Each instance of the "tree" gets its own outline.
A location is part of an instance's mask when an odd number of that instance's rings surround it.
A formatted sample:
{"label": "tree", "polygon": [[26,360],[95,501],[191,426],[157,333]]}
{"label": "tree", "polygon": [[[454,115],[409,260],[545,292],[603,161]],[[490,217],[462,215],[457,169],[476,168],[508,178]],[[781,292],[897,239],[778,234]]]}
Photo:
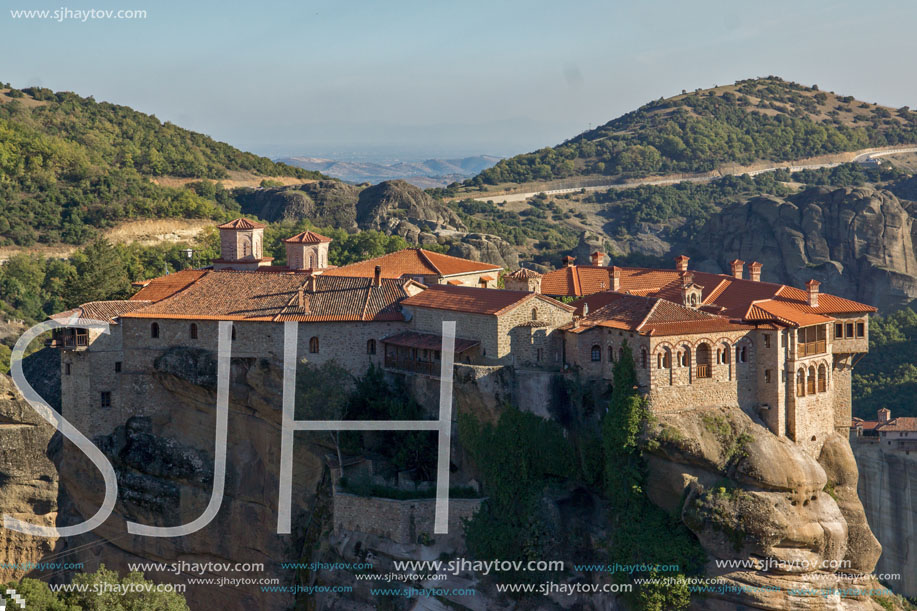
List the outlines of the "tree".
{"label": "tree", "polygon": [[124,263],[115,247],[103,238],[99,238],[73,257],[75,275],[66,287],[67,305],[73,307],[89,301],[127,298],[130,293],[130,284]]}
{"label": "tree", "polygon": [[[353,380],[348,371],[333,361],[327,361],[319,365],[303,362],[297,370],[296,387],[296,405],[297,419],[328,420],[343,420],[346,412]],[[336,449],[339,466],[343,475],[343,463],[341,449],[341,435],[339,430],[331,430],[323,433],[317,431],[318,435],[326,434]]]}

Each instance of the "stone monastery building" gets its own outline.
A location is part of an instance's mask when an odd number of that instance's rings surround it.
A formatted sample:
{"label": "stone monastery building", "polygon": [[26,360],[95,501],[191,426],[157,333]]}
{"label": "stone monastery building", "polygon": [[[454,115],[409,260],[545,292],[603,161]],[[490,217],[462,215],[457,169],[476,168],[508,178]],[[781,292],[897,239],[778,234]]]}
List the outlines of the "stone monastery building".
{"label": "stone monastery building", "polygon": [[222,255],[209,268],[181,271],[150,280],[129,300],[88,303],[53,317],[61,323],[81,318],[110,321],[110,334],[72,327],[57,329],[51,344],[62,348],[62,398],[64,411],[89,435],[98,411],[119,410],[118,417],[128,417],[133,406],[143,405],[148,385],[143,383],[163,354],[176,347],[216,351],[218,321],[233,321],[232,356],[283,361],[283,321],[300,322],[298,357],[317,364],[333,360],[359,376],[372,364],[409,375],[439,376],[442,321],[456,321],[456,367],[501,368],[552,375],[577,372],[588,381],[612,380],[612,368],[627,346],[634,356],[639,384],[656,413],[695,407],[734,405],[760,417],[775,434],[790,438],[816,454],[832,430],[848,431],[851,421],[851,371],[856,355],[868,351],[868,317],[875,307],[819,292],[819,282],[810,280],[805,290],[761,281],[761,264],[752,262],[746,279],[743,261],[733,261],[731,275],[690,271],[688,256],[677,257],[675,269],[628,268],[605,265],[603,253],[594,253],[591,265],[576,265],[570,256],[561,268],[544,275],[524,268],[504,276],[505,289],[496,289],[501,267],[413,248],[338,268],[328,265],[328,238],[309,231],[285,240],[288,266],[275,266],[262,254],[263,224],[240,218],[220,226]]}

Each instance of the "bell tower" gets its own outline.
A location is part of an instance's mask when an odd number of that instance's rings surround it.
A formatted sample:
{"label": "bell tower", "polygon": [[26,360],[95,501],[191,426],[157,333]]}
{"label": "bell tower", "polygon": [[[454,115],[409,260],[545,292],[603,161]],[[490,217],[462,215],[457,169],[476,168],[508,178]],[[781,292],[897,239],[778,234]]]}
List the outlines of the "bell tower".
{"label": "bell tower", "polygon": [[229,222],[219,225],[221,247],[220,258],[213,261],[214,269],[254,270],[265,265],[269,265],[273,259],[269,257],[263,257],[263,232],[265,225],[245,218],[239,218]]}

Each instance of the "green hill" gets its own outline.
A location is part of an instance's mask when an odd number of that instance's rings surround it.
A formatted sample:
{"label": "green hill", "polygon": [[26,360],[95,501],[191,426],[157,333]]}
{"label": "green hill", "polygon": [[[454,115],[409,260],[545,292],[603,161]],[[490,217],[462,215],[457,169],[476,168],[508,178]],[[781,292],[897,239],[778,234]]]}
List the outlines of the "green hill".
{"label": "green hill", "polygon": [[324,178],[320,173],[307,171],[251,154],[127,107],[93,100],[70,93],[38,88],[18,90],[0,85],[0,244],[30,245],[36,241],[81,244],[97,230],[126,218],[183,216],[188,217],[218,217],[234,205],[229,197],[220,198],[211,190],[164,187],[150,180],[155,177],[217,180],[229,178],[232,172],[254,177],[293,177],[299,179]]}
{"label": "green hill", "polygon": [[892,109],[790,82],[774,77],[740,81],[732,85],[696,91],[653,102],[556,146],[503,160],[463,184],[473,186],[548,180],[583,175],[602,175],[624,179],[659,174],[710,171],[724,164],[748,164],[763,160],[784,161],[880,146],[917,142],[917,114],[906,108]]}

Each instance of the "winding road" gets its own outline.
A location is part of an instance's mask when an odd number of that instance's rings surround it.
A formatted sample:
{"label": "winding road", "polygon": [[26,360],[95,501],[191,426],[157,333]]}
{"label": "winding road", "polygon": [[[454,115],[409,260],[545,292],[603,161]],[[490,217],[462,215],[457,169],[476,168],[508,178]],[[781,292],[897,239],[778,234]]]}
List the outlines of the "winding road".
{"label": "winding road", "polygon": [[844,161],[824,163],[814,163],[786,162],[771,167],[755,169],[741,168],[732,170],[722,169],[701,175],[673,178],[655,178],[639,179],[622,183],[610,183],[606,184],[496,195],[485,195],[473,198],[478,201],[492,201],[496,203],[504,203],[524,201],[538,194],[553,195],[585,191],[632,188],[643,185],[667,185],[682,182],[709,182],[729,175],[736,176],[746,174],[752,176],[787,168],[791,173],[806,170],[812,170],[836,167],[845,163],[867,163],[874,158],[901,153],[917,153],[917,146],[890,147],[863,149],[844,154],[854,156]]}

